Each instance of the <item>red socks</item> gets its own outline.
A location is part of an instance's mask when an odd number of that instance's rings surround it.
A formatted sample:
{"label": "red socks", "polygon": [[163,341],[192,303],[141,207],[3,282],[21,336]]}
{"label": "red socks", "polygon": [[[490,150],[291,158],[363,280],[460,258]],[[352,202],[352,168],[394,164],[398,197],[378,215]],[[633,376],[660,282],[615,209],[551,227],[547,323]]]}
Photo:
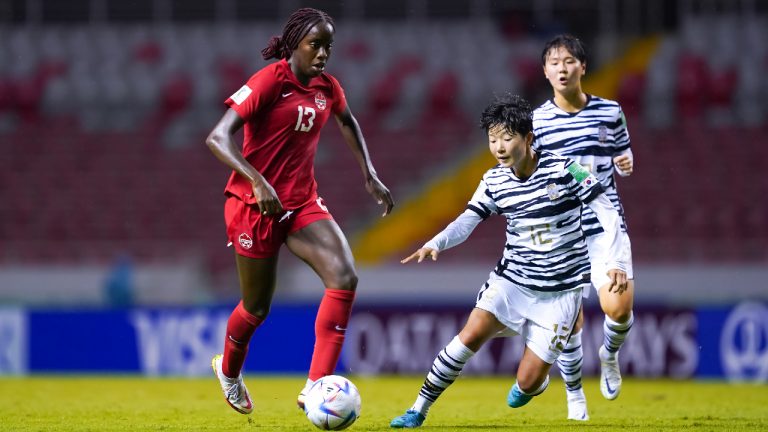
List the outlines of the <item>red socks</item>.
{"label": "red socks", "polygon": [[248,349],[248,345],[255,330],[264,320],[251,314],[245,310],[241,301],[232,312],[228,321],[226,333],[222,366],[222,370],[225,376],[232,378],[237,377],[240,373],[243,366]]}
{"label": "red socks", "polygon": [[354,291],[334,289],[327,288],[319,307],[315,324],[316,341],[309,372],[309,379],[314,381],[324,376],[333,374],[340,355],[355,295]]}
{"label": "red socks", "polygon": [[[318,310],[315,325],[315,331],[316,339],[308,379],[315,380],[334,373],[344,341],[346,328],[348,323],[355,295],[354,291],[331,289],[326,289]],[[249,342],[256,328],[260,326],[263,320],[249,313],[244,309],[241,301],[233,311],[227,323],[222,370],[227,377],[235,378],[239,375],[242,369],[248,349]]]}

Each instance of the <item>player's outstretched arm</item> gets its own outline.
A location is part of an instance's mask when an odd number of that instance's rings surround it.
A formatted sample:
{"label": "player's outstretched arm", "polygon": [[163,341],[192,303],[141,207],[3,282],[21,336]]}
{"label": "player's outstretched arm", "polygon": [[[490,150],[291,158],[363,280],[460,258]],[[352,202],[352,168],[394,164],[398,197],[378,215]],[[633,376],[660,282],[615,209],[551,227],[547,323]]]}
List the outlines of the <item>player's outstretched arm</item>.
{"label": "player's outstretched arm", "polygon": [[437,260],[440,251],[430,248],[423,247],[425,248],[421,248],[409,256],[400,261],[404,264],[409,262],[415,259],[417,263],[421,263],[427,256],[431,257],[433,261]]}
{"label": "player's outstretched arm", "polygon": [[393,199],[389,190],[378,178],[376,171],[373,166],[370,157],[360,126],[348,107],[346,107],[343,112],[336,114],[336,119],[343,137],[359,164],[366,180],[366,190],[376,199],[379,204],[385,205],[384,216],[390,213],[394,205]]}

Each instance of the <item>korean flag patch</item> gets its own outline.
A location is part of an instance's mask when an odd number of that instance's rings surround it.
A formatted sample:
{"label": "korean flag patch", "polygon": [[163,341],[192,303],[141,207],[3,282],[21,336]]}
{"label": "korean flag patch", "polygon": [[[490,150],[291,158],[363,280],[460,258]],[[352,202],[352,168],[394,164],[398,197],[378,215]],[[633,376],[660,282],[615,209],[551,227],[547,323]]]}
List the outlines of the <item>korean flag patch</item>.
{"label": "korean flag patch", "polygon": [[590,172],[582,166],[575,162],[574,162],[567,167],[567,171],[573,176],[577,183],[582,183],[585,179],[589,179],[591,176]]}

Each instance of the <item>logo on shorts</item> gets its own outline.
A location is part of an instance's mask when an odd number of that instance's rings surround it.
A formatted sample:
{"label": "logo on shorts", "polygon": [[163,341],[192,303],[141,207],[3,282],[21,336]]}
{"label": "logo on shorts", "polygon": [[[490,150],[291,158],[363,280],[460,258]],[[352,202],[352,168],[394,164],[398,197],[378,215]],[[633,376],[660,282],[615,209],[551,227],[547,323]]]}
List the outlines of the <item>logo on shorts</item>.
{"label": "logo on shorts", "polygon": [[551,340],[549,349],[554,352],[560,353],[564,350],[565,344],[567,344],[569,336],[571,332],[569,326],[565,326],[564,324],[553,324],[553,332],[554,334]]}
{"label": "logo on shorts", "polygon": [[556,184],[552,183],[551,183],[546,186],[548,196],[550,200],[553,200],[557,199],[560,195],[560,193]]}
{"label": "logo on shorts", "polygon": [[251,237],[247,234],[246,233],[242,233],[239,237],[238,239],[241,246],[246,249],[250,249],[253,245],[253,241]]}
{"label": "logo on shorts", "polygon": [[315,101],[316,105],[320,111],[321,111],[325,110],[326,106],[326,99],[322,92],[318,92],[315,96]]}

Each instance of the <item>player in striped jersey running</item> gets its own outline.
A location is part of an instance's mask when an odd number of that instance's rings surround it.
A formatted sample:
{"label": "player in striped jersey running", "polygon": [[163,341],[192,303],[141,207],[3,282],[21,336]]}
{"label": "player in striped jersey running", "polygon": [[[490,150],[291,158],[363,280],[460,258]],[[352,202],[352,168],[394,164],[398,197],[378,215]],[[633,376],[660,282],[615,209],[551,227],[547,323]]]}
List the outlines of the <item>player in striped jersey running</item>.
{"label": "player in striped jersey running", "polygon": [[[606,264],[613,257],[602,245],[601,237],[606,235],[595,214],[587,205],[583,208],[582,225],[586,235],[591,264],[592,283],[598,292],[600,305],[605,314],[604,327],[604,342],[598,352],[601,363],[601,393],[611,401],[619,395],[622,383],[618,361],[618,352],[631,328],[634,287],[630,242],[626,230],[623,207],[620,202],[613,173],[628,177],[633,172],[633,161],[626,121],[621,108],[616,102],[587,94],[582,90],[581,80],[586,70],[586,52],[580,40],[570,35],[560,35],[547,42],[542,53],[543,71],[554,91],[554,96],[534,111],[533,127],[536,138],[533,147],[538,150],[550,151],[573,159],[596,176],[620,216],[628,282],[625,290],[610,284],[605,274]],[[569,419],[588,420],[586,401],[581,382],[581,369],[583,354],[581,339],[583,316],[581,311],[574,333],[557,362],[566,385]],[[586,289],[584,293],[586,298],[590,290]]]}
{"label": "player in striped jersey running", "polygon": [[517,379],[507,396],[509,407],[520,407],[545,390],[549,382],[548,372],[570,337],[581,306],[582,290],[590,282],[588,253],[581,225],[581,206],[586,203],[594,212],[607,234],[601,238],[604,248],[617,258],[608,263],[607,275],[615,289],[625,290],[626,278],[621,253],[624,247],[620,233],[620,218],[595,177],[574,161],[550,152],[534,151],[531,147],[534,138],[531,106],[519,96],[506,95],[498,98],[484,110],[481,123],[488,136],[489,148],[499,164],[487,171],[464,212],[441,232],[402,262],[436,260],[440,252],[464,242],[479,223],[495,213],[506,218],[506,242],[502,257],[479,292],[476,303],[463,329],[437,356],[420,390],[415,404],[403,415],[392,420],[390,426],[396,428],[421,427],[431,406],[448,386],[458,377],[467,361],[490,339],[496,336],[522,335],[526,345],[517,373]]}

